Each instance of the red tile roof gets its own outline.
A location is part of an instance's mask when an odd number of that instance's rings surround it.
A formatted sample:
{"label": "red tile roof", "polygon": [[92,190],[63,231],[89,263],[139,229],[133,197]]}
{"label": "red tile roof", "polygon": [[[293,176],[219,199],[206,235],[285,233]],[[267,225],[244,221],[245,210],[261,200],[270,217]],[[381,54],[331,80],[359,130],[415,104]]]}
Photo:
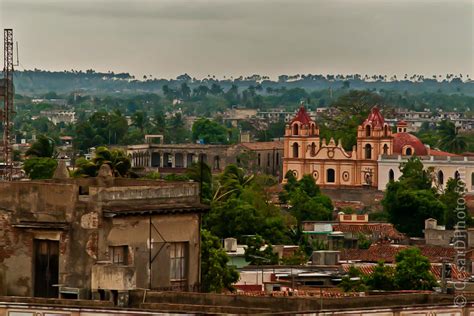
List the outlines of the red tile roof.
{"label": "red tile roof", "polygon": [[[357,267],[362,273],[366,275],[370,275],[373,271],[377,264],[373,263],[364,263],[360,264],[342,264],[342,268],[344,272],[348,272],[350,267],[353,266]],[[452,279],[459,280],[467,279],[470,275],[467,271],[462,271],[454,264],[452,264]],[[438,263],[431,263],[431,272],[438,280],[441,279],[441,275],[442,265]],[[390,264],[386,264],[389,266],[394,266],[396,265]]]}
{"label": "red tile roof", "polygon": [[295,122],[299,122],[303,124],[304,125],[308,124],[313,121],[309,115],[306,111],[304,105],[301,105],[296,115],[291,122],[291,123]]}
{"label": "red tile roof", "polygon": [[405,238],[405,236],[397,230],[392,224],[388,223],[353,223],[337,223],[333,225],[333,231],[340,231],[346,233],[351,232],[349,233],[357,234],[374,235],[378,237],[378,239],[384,239],[386,238],[394,240],[400,240]]}
{"label": "red tile roof", "polygon": [[371,112],[368,117],[364,122],[364,125],[368,123],[372,125],[373,129],[375,127],[378,127],[383,128],[384,124],[385,123],[384,118],[379,109],[377,106],[376,106],[371,109]]}
{"label": "red tile roof", "polygon": [[269,142],[245,142],[241,143],[241,145],[251,150],[262,150],[283,149],[284,145],[283,146],[283,141],[273,141]]}
{"label": "red tile roof", "polygon": [[433,149],[430,149],[429,154],[433,156],[459,156],[459,155],[452,153],[447,152]]}
{"label": "red tile roof", "polygon": [[427,155],[428,153],[427,149],[423,143],[415,136],[409,133],[397,133],[393,134],[393,152],[398,154],[402,154],[402,150],[405,146],[409,145],[413,148],[415,152],[414,154],[418,156]]}
{"label": "red tile roof", "polygon": [[401,120],[397,122],[397,126],[407,126],[408,125],[406,121],[402,120]]}
{"label": "red tile roof", "polygon": [[[382,244],[373,244],[367,249],[343,249],[341,252],[341,260],[346,261],[357,261],[374,263],[379,261],[383,261],[387,263],[395,263],[395,258],[399,251],[411,247],[406,245]],[[420,248],[422,255],[428,257],[429,261],[433,263],[439,263],[446,259],[453,259],[456,254],[456,250],[452,247],[447,247],[428,245],[421,245],[417,248]]]}

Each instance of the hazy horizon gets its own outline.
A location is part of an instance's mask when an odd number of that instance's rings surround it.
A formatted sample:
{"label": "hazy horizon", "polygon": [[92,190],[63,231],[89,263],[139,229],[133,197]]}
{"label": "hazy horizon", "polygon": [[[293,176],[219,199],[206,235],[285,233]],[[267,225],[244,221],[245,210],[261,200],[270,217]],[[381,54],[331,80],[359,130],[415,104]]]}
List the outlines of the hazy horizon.
{"label": "hazy horizon", "polygon": [[122,0],[0,0],[0,28],[14,28],[15,40],[19,42],[20,70],[37,68],[49,70],[92,69],[99,71],[127,72],[140,77],[145,74],[160,78],[173,78],[184,72],[199,78],[215,74],[218,78],[253,74],[268,75],[273,78],[281,74],[311,73],[334,74],[384,74],[401,76],[406,73],[427,75],[453,73],[474,76],[474,42],[473,33],[474,5],[472,0],[279,0],[136,0],[132,3]]}

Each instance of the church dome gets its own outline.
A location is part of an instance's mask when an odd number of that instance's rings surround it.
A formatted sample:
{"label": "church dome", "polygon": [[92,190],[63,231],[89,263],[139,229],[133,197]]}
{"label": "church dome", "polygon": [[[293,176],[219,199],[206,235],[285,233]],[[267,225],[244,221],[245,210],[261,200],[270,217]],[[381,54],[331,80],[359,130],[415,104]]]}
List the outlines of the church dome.
{"label": "church dome", "polygon": [[393,134],[393,153],[398,154],[406,155],[406,149],[409,148],[412,150],[411,155],[415,155],[419,156],[428,155],[428,151],[424,144],[415,136],[409,133],[404,132],[398,133]]}

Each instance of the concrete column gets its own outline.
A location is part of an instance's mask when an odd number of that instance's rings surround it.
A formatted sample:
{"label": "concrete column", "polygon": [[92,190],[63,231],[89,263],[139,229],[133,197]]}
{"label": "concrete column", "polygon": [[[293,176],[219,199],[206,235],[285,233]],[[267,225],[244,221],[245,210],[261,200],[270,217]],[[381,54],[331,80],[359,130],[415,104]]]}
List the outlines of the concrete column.
{"label": "concrete column", "polygon": [[159,167],[163,167],[164,165],[164,153],[162,152],[160,152],[160,158]]}
{"label": "concrete column", "polygon": [[170,156],[171,154],[171,167],[174,168],[175,168],[176,164],[175,166],[175,153],[171,153]]}
{"label": "concrete column", "polygon": [[183,167],[186,168],[187,168],[187,157],[188,153],[186,152],[185,152],[181,155],[183,155]]}

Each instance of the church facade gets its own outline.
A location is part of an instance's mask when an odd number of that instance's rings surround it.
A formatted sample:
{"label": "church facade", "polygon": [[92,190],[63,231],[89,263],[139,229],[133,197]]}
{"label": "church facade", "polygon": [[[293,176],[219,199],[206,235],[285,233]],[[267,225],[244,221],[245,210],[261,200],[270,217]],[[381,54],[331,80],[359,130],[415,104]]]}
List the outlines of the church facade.
{"label": "church facade", "polygon": [[291,170],[298,180],[304,175],[310,174],[318,185],[325,187],[344,187],[348,188],[365,187],[371,187],[381,190],[385,189],[387,183],[392,180],[397,180],[400,175],[399,167],[400,163],[415,155],[421,158],[423,162],[434,169],[434,174],[442,179],[434,179],[434,184],[443,187],[449,177],[458,177],[463,174],[463,180],[466,184],[468,191],[474,190],[474,157],[463,157],[437,150],[432,150],[426,146],[415,136],[407,132],[407,125],[403,120],[397,123],[397,132],[393,134],[391,128],[384,118],[378,107],[374,107],[366,119],[357,128],[357,142],[350,152],[345,150],[340,141],[335,141],[332,137],[329,141],[320,138],[318,125],[309,115],[304,106],[301,106],[295,117],[285,127],[284,146],[283,175]]}

